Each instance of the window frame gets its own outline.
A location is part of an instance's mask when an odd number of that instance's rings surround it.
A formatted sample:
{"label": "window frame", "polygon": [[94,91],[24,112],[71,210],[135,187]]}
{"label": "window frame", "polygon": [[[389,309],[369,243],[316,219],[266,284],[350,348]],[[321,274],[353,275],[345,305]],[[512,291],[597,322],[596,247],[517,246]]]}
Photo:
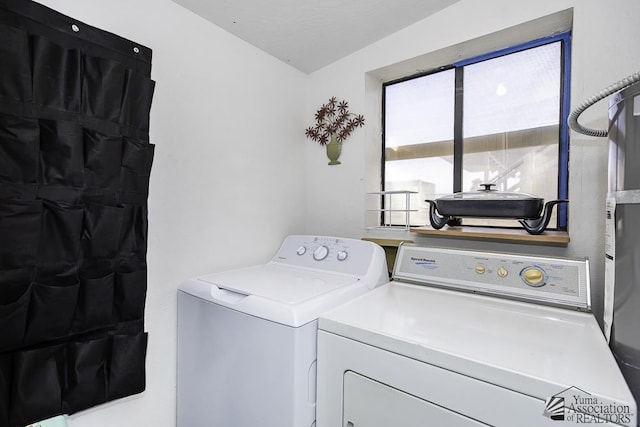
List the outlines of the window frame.
{"label": "window frame", "polygon": [[[568,199],[569,137],[569,127],[567,121],[570,111],[571,42],[571,31],[555,34],[469,58],[427,71],[388,81],[382,83],[382,123],[381,189],[385,191],[386,143],[386,88],[391,85],[453,69],[455,73],[454,106],[453,159],[453,192],[462,192],[463,160],[464,144],[463,125],[464,67],[469,65],[553,43],[560,42],[561,55],[560,74],[560,90],[558,152],[558,199]],[[568,213],[567,204],[562,203],[557,205],[557,230],[566,231],[568,226]],[[380,224],[384,221],[384,211],[380,217]],[[384,198],[381,198],[382,209],[384,210]],[[493,228],[510,228],[496,225]]]}

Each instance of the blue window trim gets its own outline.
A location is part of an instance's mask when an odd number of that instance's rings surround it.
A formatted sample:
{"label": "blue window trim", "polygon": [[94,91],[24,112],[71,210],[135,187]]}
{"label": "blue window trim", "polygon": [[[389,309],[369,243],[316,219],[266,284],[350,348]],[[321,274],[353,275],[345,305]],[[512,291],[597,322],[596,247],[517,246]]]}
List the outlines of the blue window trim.
{"label": "blue window trim", "polygon": [[[564,50],[563,77],[562,97],[563,101],[561,106],[560,129],[559,174],[559,199],[568,199],[568,183],[569,179],[568,175],[569,159],[569,133],[568,118],[570,114],[571,60],[571,33],[563,33],[562,46]],[[566,203],[558,204],[559,220],[559,229],[566,230],[568,221],[568,207]]]}
{"label": "blue window trim", "polygon": [[[545,37],[521,44],[502,49],[454,63],[454,67],[461,67],[532,48],[556,42],[561,42],[563,64],[562,65],[560,118],[558,187],[558,199],[568,199],[568,175],[569,153],[569,128],[567,122],[570,110],[571,44],[571,32],[564,32],[551,36]],[[566,230],[568,221],[568,211],[567,204],[563,203],[558,205],[558,230]]]}
{"label": "blue window trim", "polygon": [[571,32],[564,32],[530,41],[528,42],[512,46],[485,54],[462,60],[453,64],[455,67],[464,66],[476,63],[521,51],[560,41],[569,42],[570,40]]}
{"label": "blue window trim", "polygon": [[[570,111],[570,87],[571,65],[571,32],[569,31],[545,37],[456,62],[451,65],[427,72],[409,76],[384,83],[383,87],[448,69],[461,67],[532,48],[561,41],[562,56],[563,60],[561,74],[561,98],[559,127],[558,180],[558,199],[568,199],[569,136],[569,127],[567,122]],[[558,221],[557,226],[558,230],[567,230],[568,218],[568,208],[566,203],[557,204]],[[384,188],[384,150],[385,142],[384,133],[385,125],[384,120],[385,98],[383,89],[382,110],[382,120],[383,138],[381,188]]]}

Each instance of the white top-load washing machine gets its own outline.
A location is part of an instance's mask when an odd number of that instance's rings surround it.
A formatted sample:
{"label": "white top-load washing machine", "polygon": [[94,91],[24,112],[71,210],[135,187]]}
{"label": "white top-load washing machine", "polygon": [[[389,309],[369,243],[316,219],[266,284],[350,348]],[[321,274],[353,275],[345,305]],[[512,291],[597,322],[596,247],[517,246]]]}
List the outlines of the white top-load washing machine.
{"label": "white top-load washing machine", "polygon": [[527,256],[402,245],[399,250],[394,269],[394,280],[321,316],[318,334],[318,388],[317,427],[323,427],[528,426],[587,424],[636,426],[636,405],[589,307],[588,260]]}
{"label": "white top-load washing machine", "polygon": [[212,274],[185,281],[179,286],[178,307],[177,425],[183,427],[302,427],[315,425],[317,319],[320,314],[389,281],[384,250],[372,242],[334,237],[294,235],[286,238],[276,255],[266,264]]}

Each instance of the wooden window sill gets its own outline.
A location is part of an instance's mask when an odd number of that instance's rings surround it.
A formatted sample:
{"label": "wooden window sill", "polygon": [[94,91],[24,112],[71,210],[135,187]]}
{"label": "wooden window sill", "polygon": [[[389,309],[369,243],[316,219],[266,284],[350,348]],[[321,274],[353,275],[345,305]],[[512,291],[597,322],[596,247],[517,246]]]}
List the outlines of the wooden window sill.
{"label": "wooden window sill", "polygon": [[569,232],[563,231],[548,230],[539,235],[532,235],[528,233],[523,229],[508,229],[481,227],[446,227],[440,230],[437,230],[430,227],[411,227],[410,232],[431,237],[466,239],[495,241],[511,243],[529,244],[553,246],[567,246],[570,241]]}

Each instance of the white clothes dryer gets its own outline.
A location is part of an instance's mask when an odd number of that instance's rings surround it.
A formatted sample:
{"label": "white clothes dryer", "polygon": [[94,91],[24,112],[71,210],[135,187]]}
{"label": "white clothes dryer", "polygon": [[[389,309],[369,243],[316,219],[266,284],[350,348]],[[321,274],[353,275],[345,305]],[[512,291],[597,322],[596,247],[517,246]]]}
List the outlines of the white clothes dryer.
{"label": "white clothes dryer", "polygon": [[590,309],[588,260],[528,256],[401,245],[394,268],[394,280],[321,316],[318,334],[318,392],[317,427],[460,426],[552,426],[588,423],[602,425],[636,426],[636,404]]}
{"label": "white clothes dryer", "polygon": [[334,237],[297,235],[287,237],[273,259],[266,264],[216,273],[188,280],[178,288],[177,425],[183,427],[207,426],[212,427],[302,427],[315,425],[317,319],[320,314],[370,290],[388,281],[388,271],[383,248],[371,242]]}

